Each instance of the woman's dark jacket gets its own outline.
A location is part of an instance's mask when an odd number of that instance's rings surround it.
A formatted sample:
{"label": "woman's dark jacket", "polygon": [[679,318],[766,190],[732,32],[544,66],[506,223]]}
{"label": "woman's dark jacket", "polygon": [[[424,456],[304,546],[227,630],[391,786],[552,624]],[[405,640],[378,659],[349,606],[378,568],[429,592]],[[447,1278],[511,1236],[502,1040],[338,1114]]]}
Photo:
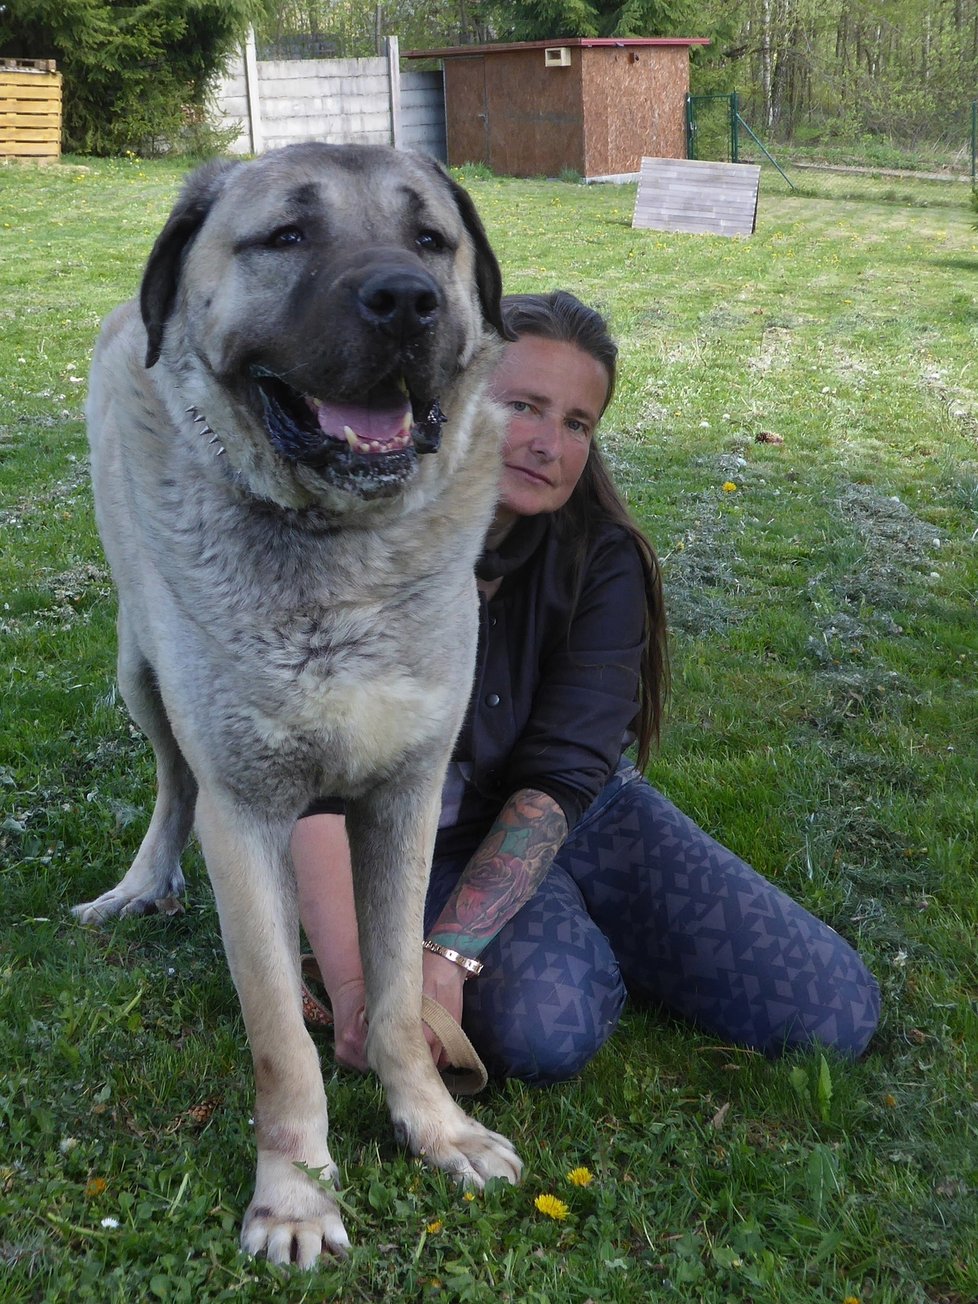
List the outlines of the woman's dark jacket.
{"label": "woman's dark jacket", "polygon": [[[472,698],[454,754],[471,784],[458,816],[458,832],[471,844],[473,823],[487,829],[506,799],[520,787],[544,791],[558,803],[572,829],[616,767],[636,714],[646,609],[643,569],[635,544],[625,529],[610,523],[599,526],[579,570],[574,563],[575,541],[562,537],[556,516],[542,515],[520,520],[498,551],[485,553],[476,570],[481,580],[503,579],[493,599],[481,601],[479,649]],[[437,853],[451,852],[454,829],[440,829]]]}
{"label": "woman's dark jacket", "polygon": [[[576,540],[562,537],[558,517],[546,514],[520,520],[497,551],[486,552],[477,569],[480,580],[503,579],[491,601],[481,597],[479,646],[472,698],[454,753],[453,773],[465,775],[466,788],[453,824],[439,829],[435,856],[456,854],[463,846],[473,847],[489,828],[506,799],[521,787],[543,791],[558,803],[572,829],[616,767],[636,714],[646,608],[643,568],[634,543],[625,529],[611,523],[599,525],[579,567],[575,563]],[[327,798],[312,805],[307,813],[342,810],[342,804]]]}

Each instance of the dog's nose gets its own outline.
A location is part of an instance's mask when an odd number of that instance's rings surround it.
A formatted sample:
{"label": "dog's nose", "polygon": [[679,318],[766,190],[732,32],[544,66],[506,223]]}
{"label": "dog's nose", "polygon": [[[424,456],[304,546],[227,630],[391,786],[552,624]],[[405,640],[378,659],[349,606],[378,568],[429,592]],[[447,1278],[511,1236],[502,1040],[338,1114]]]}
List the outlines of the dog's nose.
{"label": "dog's nose", "polygon": [[392,338],[403,340],[413,338],[435,325],[440,305],[440,294],[436,283],[424,273],[406,269],[376,271],[362,283],[357,294],[358,310],[366,322]]}

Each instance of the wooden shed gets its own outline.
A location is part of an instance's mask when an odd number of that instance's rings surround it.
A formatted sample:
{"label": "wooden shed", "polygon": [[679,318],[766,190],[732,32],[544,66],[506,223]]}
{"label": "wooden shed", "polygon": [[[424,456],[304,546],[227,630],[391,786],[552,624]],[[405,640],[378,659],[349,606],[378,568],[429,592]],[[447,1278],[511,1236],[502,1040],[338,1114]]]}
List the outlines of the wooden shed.
{"label": "wooden shed", "polygon": [[41,160],[54,160],[60,157],[62,100],[62,78],[53,60],[40,60],[0,58],[0,157],[17,157]]}
{"label": "wooden shed", "polygon": [[685,104],[689,88],[689,51],[692,46],[709,44],[707,38],[645,38],[623,39],[574,38],[551,41],[459,47],[409,52],[406,58],[442,59],[445,73],[448,164],[484,163],[500,176],[554,176],[571,169],[589,181],[637,176],[643,156],[686,158]]}

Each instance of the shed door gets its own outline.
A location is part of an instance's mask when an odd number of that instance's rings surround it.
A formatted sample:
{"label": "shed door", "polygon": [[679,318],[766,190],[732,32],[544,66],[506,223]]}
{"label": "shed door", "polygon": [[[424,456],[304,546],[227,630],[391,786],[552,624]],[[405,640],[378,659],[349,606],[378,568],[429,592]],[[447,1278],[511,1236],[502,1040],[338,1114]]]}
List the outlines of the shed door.
{"label": "shed door", "polygon": [[481,163],[492,167],[488,100],[486,82],[486,58],[481,55],[452,57],[446,61],[446,80],[448,159],[451,166],[460,166],[466,163]]}

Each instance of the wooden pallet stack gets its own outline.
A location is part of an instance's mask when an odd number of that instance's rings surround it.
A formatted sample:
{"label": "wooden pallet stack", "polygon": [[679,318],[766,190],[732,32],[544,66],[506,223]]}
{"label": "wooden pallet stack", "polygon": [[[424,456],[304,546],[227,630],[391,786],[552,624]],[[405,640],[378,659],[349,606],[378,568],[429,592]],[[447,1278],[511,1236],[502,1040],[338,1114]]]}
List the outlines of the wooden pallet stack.
{"label": "wooden pallet stack", "polygon": [[0,57],[0,158],[28,158],[38,160],[54,160],[60,158],[62,114],[62,78],[53,60],[31,60]]}

